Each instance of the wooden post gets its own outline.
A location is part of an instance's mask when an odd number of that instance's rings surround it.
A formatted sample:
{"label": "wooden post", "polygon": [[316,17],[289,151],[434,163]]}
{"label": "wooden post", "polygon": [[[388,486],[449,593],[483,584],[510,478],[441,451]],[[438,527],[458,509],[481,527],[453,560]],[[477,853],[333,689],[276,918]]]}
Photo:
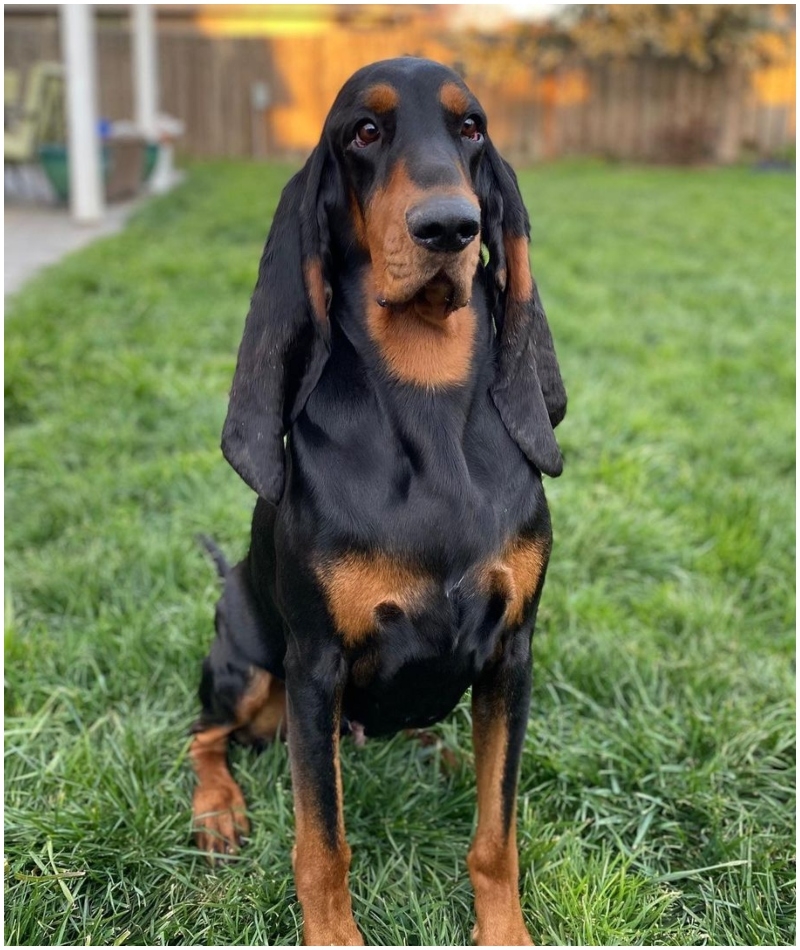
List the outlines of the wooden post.
{"label": "wooden post", "polygon": [[66,71],[67,131],[70,196],[70,208],[73,218],[79,223],[91,223],[99,221],[103,217],[104,205],[101,159],[101,144],[99,140],[97,114],[96,54],[92,5],[67,4],[60,7],[62,48]]}

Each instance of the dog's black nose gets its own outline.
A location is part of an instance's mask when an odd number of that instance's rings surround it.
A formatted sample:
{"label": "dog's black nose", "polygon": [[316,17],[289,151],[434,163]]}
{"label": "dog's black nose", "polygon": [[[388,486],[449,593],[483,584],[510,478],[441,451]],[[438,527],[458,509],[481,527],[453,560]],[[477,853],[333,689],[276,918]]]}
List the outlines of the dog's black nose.
{"label": "dog's black nose", "polygon": [[415,242],[429,250],[439,252],[457,252],[469,245],[480,231],[480,216],[478,208],[465,197],[434,197],[410,210],[406,217],[409,233]]}

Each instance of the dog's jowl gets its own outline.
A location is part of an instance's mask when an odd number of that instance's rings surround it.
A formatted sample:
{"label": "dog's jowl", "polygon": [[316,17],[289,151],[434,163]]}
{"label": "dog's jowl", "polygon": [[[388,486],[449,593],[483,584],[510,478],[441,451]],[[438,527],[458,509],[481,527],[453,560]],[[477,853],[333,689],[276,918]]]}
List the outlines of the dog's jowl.
{"label": "dog's jowl", "polygon": [[191,755],[198,777],[194,808],[199,846],[214,853],[235,852],[248,828],[243,796],[228,767],[226,750],[231,739],[258,745],[287,733],[296,816],[295,876],[307,944],[361,944],[348,889],[350,851],[345,835],[339,755],[340,738],[387,735],[442,720],[471,686],[478,822],[467,863],[475,894],[475,938],[480,944],[530,944],[520,905],[515,822],[517,780],[530,696],[532,632],[551,548],[551,528],[541,475],[559,476],[563,463],[553,430],[565,414],[566,398],[550,332],[528,261],[529,220],[512,170],[493,146],[482,107],[456,73],[431,61],[405,57],[364,67],[345,84],[332,107],[316,150],[285,188],[262,256],[232,385],[221,447],[231,466],[257,494],[248,557],[233,567],[209,544],[223,579],[213,644],[204,665]]}

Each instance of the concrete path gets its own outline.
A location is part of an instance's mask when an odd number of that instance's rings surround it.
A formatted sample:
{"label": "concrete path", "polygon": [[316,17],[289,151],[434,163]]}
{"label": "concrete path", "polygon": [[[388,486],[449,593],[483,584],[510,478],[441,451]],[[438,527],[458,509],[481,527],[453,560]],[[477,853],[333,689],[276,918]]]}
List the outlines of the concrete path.
{"label": "concrete path", "polygon": [[[130,201],[108,204],[102,221],[93,225],[79,225],[72,220],[66,207],[55,203],[49,186],[39,168],[28,168],[23,179],[14,181],[10,175],[5,175],[4,242],[4,295],[6,299],[17,292],[28,280],[44,268],[101,237],[112,234],[122,229],[133,211],[149,198],[146,192]],[[168,185],[162,191],[170,190],[183,180],[183,172],[171,168],[167,174]],[[8,185],[18,185],[16,189]]]}
{"label": "concrete path", "polygon": [[137,200],[108,206],[103,221],[94,225],[79,225],[72,221],[66,208],[54,205],[38,204],[6,203],[4,219],[5,234],[4,241],[4,294],[6,298],[15,293],[33,276],[45,267],[55,263],[70,253],[101,237],[119,231],[140,202]]}

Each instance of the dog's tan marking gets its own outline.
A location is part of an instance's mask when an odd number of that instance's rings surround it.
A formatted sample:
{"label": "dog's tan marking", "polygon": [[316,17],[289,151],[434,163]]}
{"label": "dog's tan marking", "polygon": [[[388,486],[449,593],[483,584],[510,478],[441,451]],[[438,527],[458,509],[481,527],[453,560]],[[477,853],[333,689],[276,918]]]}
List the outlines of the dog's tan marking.
{"label": "dog's tan marking", "polygon": [[480,237],[476,238],[461,252],[433,252],[415,243],[409,233],[406,217],[408,211],[424,201],[437,196],[456,196],[468,199],[479,210],[479,201],[462,175],[462,185],[424,189],[413,182],[404,163],[400,160],[394,167],[385,186],[376,190],[364,212],[364,237],[371,260],[372,281],[376,298],[385,299],[389,305],[406,305],[426,285],[441,273],[453,284],[452,309],[464,307],[469,300],[480,255]]}
{"label": "dog's tan marking", "polygon": [[363,945],[363,940],[354,921],[348,883],[351,849],[344,840],[331,849],[318,819],[311,808],[303,804],[303,796],[295,790],[296,838],[294,857],[295,881],[298,898],[303,910],[303,943],[308,946],[324,946]]}
{"label": "dog's tan marking", "polygon": [[295,844],[292,855],[297,894],[303,910],[303,943],[308,946],[322,946],[363,945],[363,939],[354,921],[348,884],[351,850],[346,840],[343,811],[343,797],[339,749],[340,716],[336,715],[332,738],[332,747],[337,811],[335,840],[332,844],[325,828],[314,791],[319,782],[319,776],[307,777],[302,763],[294,753],[290,740],[295,818]]}
{"label": "dog's tan marking", "polygon": [[320,323],[325,323],[328,318],[328,303],[321,262],[317,257],[305,261],[303,267],[305,281],[308,294],[315,316]]}
{"label": "dog's tan marking", "polygon": [[[498,710],[488,708],[488,704],[473,700],[473,742],[475,755],[478,809],[478,827],[467,858],[467,863],[474,890],[477,921],[473,935],[477,944],[499,946],[531,945],[531,940],[523,921],[518,890],[518,856],[516,844],[516,822],[514,817],[507,832],[503,816],[503,784],[508,744],[508,732],[506,720]],[[514,816],[516,808],[516,794],[511,808]]]}
{"label": "dog's tan marking", "polygon": [[439,94],[439,99],[443,106],[449,111],[457,114],[461,114],[465,113],[469,105],[469,98],[467,94],[460,85],[454,82],[447,82],[442,85]]}
{"label": "dog's tan marking", "polygon": [[253,667],[248,687],[237,704],[235,722],[226,725],[212,726],[195,733],[189,753],[198,781],[193,797],[193,816],[197,846],[208,853],[212,860],[215,853],[234,853],[238,850],[239,838],[249,833],[249,824],[246,814],[246,804],[240,788],[230,773],[227,760],[228,745],[231,735],[238,730],[247,730],[250,737],[269,739],[277,737],[285,722],[285,689],[282,683],[266,671]]}
{"label": "dog's tan marking", "polygon": [[364,211],[364,232],[378,291],[383,295],[393,296],[385,287],[406,282],[414,273],[416,260],[421,257],[423,251],[414,244],[408,232],[406,217],[406,211],[424,197],[423,191],[411,181],[404,163],[400,161],[396,165],[384,187],[376,189]]}
{"label": "dog's tan marking", "polygon": [[412,610],[420,604],[433,584],[431,580],[406,564],[386,555],[349,553],[331,562],[323,562],[317,566],[317,574],[322,584],[334,625],[348,646],[355,645],[377,629],[376,608],[383,604],[392,604],[405,611]]}
{"label": "dog's tan marking", "polygon": [[286,727],[286,691],[284,683],[265,670],[254,668],[248,689],[237,704],[237,722],[249,733],[248,737],[269,741],[284,736]]}
{"label": "dog's tan marking", "polygon": [[375,302],[372,291],[367,289],[365,303],[368,332],[378,348],[390,374],[400,381],[426,387],[445,387],[464,383],[470,375],[477,322],[476,312],[468,305],[456,310],[444,319],[432,319],[426,314],[424,306],[412,304],[401,308],[382,308]]}
{"label": "dog's tan marking", "polygon": [[507,274],[509,299],[515,303],[521,303],[531,299],[533,291],[533,281],[530,262],[528,240],[523,236],[512,237],[504,236],[504,244],[507,266]]}
{"label": "dog's tan marking", "polygon": [[363,250],[368,250],[368,242],[366,230],[366,223],[360,206],[354,192],[351,191],[349,200],[352,226],[353,226],[354,235],[357,245]]}
{"label": "dog's tan marking", "polygon": [[506,598],[505,623],[513,626],[519,624],[523,619],[525,606],[535,594],[540,584],[549,556],[550,544],[545,538],[517,538],[508,543],[498,556],[484,563],[479,570],[479,584],[484,593],[495,592]]}
{"label": "dog's tan marking", "polygon": [[366,92],[364,102],[366,107],[377,113],[385,113],[397,108],[399,101],[399,95],[396,89],[388,83],[379,83],[369,88]]}
{"label": "dog's tan marking", "polygon": [[[469,377],[477,316],[468,304],[472,281],[479,259],[480,243],[477,239],[459,254],[432,253],[414,243],[408,232],[405,212],[432,195],[411,182],[404,164],[398,163],[385,189],[374,196],[366,213],[364,235],[373,265],[365,280],[364,296],[368,331],[379,348],[391,374],[402,381],[424,386],[444,386],[462,383]],[[453,283],[454,311],[445,317],[446,305],[432,294],[430,301],[417,293],[442,270]],[[466,195],[477,204],[477,199],[466,187],[437,189],[435,193]],[[378,305],[379,298],[388,301],[386,306]]]}
{"label": "dog's tan marking", "polygon": [[233,727],[211,727],[195,735],[190,748],[190,756],[198,781],[193,796],[192,808],[197,847],[208,853],[209,859],[213,861],[213,854],[235,853],[238,848],[240,836],[248,834],[249,830],[245,801],[238,785],[230,774],[227,762],[228,739]]}

